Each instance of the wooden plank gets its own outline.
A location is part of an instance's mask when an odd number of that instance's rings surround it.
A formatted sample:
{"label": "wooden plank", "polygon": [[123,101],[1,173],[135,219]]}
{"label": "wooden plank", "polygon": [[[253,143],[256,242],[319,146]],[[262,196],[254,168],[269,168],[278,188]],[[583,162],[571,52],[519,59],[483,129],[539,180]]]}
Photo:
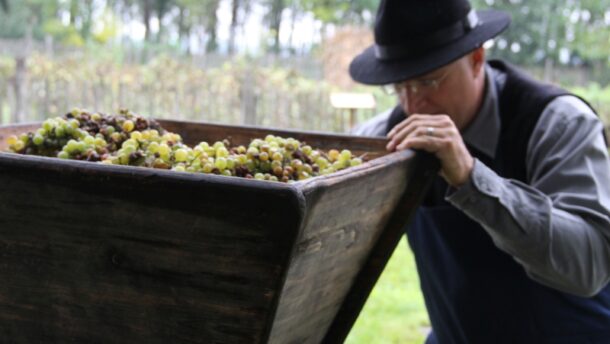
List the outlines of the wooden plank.
{"label": "wooden plank", "polygon": [[404,233],[405,228],[437,174],[440,166],[438,161],[434,156],[420,152],[413,164],[418,167],[411,169],[407,186],[398,205],[394,210],[392,216],[363,267],[359,272],[358,276],[342,304],[340,310],[335,317],[329,330],[324,337],[323,343],[343,343],[362,309],[369,295]]}
{"label": "wooden plank", "polygon": [[281,184],[271,186],[235,178],[222,178],[231,182],[205,180],[173,173],[149,174],[133,173],[130,168],[109,172],[90,168],[104,166],[75,162],[59,166],[46,164],[50,159],[32,161],[30,157],[11,156],[0,159],[0,205],[0,243],[2,259],[0,265],[0,336],[17,343],[60,341],[131,343],[146,339],[146,343],[191,342],[260,343],[272,322],[271,318],[281,289],[281,278],[297,235],[301,219],[294,189]]}
{"label": "wooden plank", "polygon": [[413,152],[403,152],[384,162],[384,157],[373,162],[379,167],[374,171],[354,171],[343,176],[340,183],[332,183],[324,180],[312,181],[303,187],[307,206],[305,223],[296,250],[292,255],[292,261],[276,317],[276,322],[271,334],[270,343],[282,343],[284,338],[293,338],[296,343],[320,343],[334,319],[345,297],[391,215],[407,182],[408,163],[413,157]]}

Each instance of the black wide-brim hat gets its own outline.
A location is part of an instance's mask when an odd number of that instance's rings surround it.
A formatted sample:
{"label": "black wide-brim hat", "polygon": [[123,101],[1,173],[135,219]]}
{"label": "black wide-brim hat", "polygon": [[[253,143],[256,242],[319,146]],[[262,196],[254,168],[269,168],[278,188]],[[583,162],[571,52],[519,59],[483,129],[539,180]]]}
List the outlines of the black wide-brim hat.
{"label": "black wide-brim hat", "polygon": [[382,0],[377,13],[375,28],[375,44],[365,50],[352,61],[349,68],[350,74],[355,81],[371,85],[384,85],[404,81],[430,72],[456,60],[481,46],[488,40],[496,36],[507,28],[510,22],[510,17],[507,13],[494,10],[474,11],[467,0]]}

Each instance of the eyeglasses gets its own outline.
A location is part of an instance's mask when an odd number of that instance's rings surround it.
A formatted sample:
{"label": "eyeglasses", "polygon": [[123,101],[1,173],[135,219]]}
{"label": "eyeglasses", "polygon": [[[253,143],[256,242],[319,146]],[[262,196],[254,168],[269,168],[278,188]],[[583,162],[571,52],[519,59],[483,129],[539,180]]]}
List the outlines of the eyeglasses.
{"label": "eyeglasses", "polygon": [[450,73],[451,69],[448,69],[444,74],[436,78],[416,79],[394,84],[386,85],[383,86],[384,91],[389,94],[400,94],[404,91],[408,89],[412,94],[427,94],[431,92],[435,92],[439,88],[442,81],[447,78]]}

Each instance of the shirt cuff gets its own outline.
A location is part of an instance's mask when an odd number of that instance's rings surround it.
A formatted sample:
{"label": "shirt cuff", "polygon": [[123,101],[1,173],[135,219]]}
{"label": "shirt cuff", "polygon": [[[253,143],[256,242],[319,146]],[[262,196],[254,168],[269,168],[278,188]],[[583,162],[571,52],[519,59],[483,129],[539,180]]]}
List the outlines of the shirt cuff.
{"label": "shirt cuff", "polygon": [[499,198],[501,193],[501,182],[498,175],[484,164],[475,158],[472,172],[466,183],[457,188],[450,187],[447,191],[445,198],[446,200],[458,208],[462,209],[475,207],[480,200],[480,195],[483,194],[493,198]]}

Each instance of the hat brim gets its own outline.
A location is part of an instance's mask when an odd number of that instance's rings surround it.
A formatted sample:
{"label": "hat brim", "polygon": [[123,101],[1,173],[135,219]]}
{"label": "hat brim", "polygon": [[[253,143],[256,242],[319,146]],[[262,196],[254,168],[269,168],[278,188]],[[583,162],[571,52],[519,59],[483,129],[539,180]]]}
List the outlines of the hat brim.
{"label": "hat brim", "polygon": [[349,68],[349,73],[354,80],[368,85],[384,85],[404,81],[430,72],[456,60],[479,47],[488,40],[496,36],[506,29],[510,22],[510,17],[507,13],[495,10],[476,11],[481,23],[465,35],[449,44],[421,55],[398,60],[382,61],[376,57],[374,46],[369,47],[352,61]]}

